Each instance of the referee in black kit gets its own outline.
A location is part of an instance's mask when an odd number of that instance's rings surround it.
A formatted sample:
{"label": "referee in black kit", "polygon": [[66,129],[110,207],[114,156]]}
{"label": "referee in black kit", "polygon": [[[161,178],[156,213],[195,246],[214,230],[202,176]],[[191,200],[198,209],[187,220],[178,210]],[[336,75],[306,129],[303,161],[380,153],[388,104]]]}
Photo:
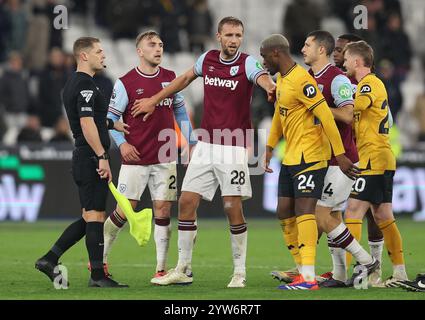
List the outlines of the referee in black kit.
{"label": "referee in black kit", "polygon": [[75,141],[76,148],[73,153],[72,166],[72,173],[74,180],[78,187],[83,217],[68,226],[47,254],[36,261],[35,267],[47,275],[52,282],[67,286],[66,279],[61,275],[58,259],[85,235],[87,249],[91,266],[91,276],[89,282],[89,287],[127,287],[127,285],[120,284],[105,275],[103,268],[103,253],[104,243],[103,226],[108,188],[108,184],[112,179],[108,151],[110,144],[108,129],[113,129],[127,133],[128,126],[119,121],[115,122],[106,118],[108,109],[108,102],[96,86],[93,80],[94,74],[104,68],[105,55],[98,39],[89,37],[83,37],[76,40],[73,47],[73,52],[77,62],[77,72],[73,74],[66,84],[63,93],[63,100]]}

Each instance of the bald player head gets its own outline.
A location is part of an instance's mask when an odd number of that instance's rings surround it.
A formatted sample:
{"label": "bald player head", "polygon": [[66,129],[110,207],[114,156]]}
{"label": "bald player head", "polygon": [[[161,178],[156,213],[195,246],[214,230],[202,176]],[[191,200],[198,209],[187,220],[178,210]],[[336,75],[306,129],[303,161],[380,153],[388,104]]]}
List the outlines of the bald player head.
{"label": "bald player head", "polygon": [[289,43],[287,39],[283,35],[279,34],[272,34],[266,38],[261,42],[260,53],[264,60],[263,63],[264,67],[268,70],[271,76],[280,71],[280,63],[281,59],[290,58]]}

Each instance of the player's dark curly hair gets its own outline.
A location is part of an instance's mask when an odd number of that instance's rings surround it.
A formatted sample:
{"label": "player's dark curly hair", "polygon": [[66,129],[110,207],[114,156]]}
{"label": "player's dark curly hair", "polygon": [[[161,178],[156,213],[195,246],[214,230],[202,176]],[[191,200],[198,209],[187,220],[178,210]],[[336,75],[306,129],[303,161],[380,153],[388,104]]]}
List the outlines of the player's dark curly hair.
{"label": "player's dark curly hair", "polygon": [[357,35],[350,33],[346,34],[345,34],[338,36],[338,39],[342,39],[347,41],[350,42],[355,42],[363,40],[362,38]]}

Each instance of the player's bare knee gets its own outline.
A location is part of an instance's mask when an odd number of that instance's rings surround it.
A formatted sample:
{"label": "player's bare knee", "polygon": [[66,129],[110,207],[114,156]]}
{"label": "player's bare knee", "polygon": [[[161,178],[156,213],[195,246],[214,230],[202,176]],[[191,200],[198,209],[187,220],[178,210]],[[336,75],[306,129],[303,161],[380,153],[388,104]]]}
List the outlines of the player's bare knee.
{"label": "player's bare knee", "polygon": [[237,215],[240,212],[242,211],[242,202],[240,198],[241,197],[235,198],[232,197],[228,198],[225,197],[223,200],[223,204],[224,210],[228,216],[229,214],[233,215]]}
{"label": "player's bare knee", "polygon": [[391,203],[384,203],[378,206],[373,206],[373,211],[372,209],[374,219],[377,224],[390,220],[395,220],[394,216]]}
{"label": "player's bare knee", "polygon": [[182,195],[179,200],[179,216],[178,214],[179,219],[184,220],[191,220],[195,219],[196,215],[197,203],[196,199],[193,199],[189,197],[185,197]]}
{"label": "player's bare knee", "polygon": [[363,219],[363,218],[369,207],[369,203],[350,198],[347,203],[347,207],[345,213],[345,219]]}
{"label": "player's bare knee", "polygon": [[316,213],[316,221],[319,233],[320,232],[328,232],[328,230],[327,217],[324,215],[317,212]]}
{"label": "player's bare knee", "polygon": [[292,217],[295,215],[293,207],[293,199],[292,201],[287,198],[279,198],[278,201],[277,209],[276,214],[278,219],[281,220],[287,219]]}
{"label": "player's bare knee", "polygon": [[343,222],[342,213],[341,211],[332,211],[331,214],[331,218],[336,221],[340,223],[342,223]]}
{"label": "player's bare knee", "polygon": [[165,218],[169,218],[171,215],[171,206],[172,206],[171,202],[167,201],[155,201],[154,204],[154,214],[155,218],[163,219]]}
{"label": "player's bare knee", "polygon": [[316,208],[317,199],[313,198],[299,198],[295,200],[295,212],[296,216],[300,216],[306,214],[315,214]]}

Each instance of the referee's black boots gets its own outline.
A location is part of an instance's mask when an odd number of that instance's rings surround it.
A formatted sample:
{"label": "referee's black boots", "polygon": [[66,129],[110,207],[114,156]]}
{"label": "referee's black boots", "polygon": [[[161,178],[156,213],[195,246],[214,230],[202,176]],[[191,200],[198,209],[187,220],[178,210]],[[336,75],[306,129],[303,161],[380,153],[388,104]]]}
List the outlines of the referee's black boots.
{"label": "referee's black boots", "polygon": [[106,277],[99,279],[101,280],[93,280],[91,277],[88,284],[88,287],[94,287],[109,288],[107,287],[114,288],[125,288],[129,287],[128,285],[119,283],[110,278],[105,276]]}

